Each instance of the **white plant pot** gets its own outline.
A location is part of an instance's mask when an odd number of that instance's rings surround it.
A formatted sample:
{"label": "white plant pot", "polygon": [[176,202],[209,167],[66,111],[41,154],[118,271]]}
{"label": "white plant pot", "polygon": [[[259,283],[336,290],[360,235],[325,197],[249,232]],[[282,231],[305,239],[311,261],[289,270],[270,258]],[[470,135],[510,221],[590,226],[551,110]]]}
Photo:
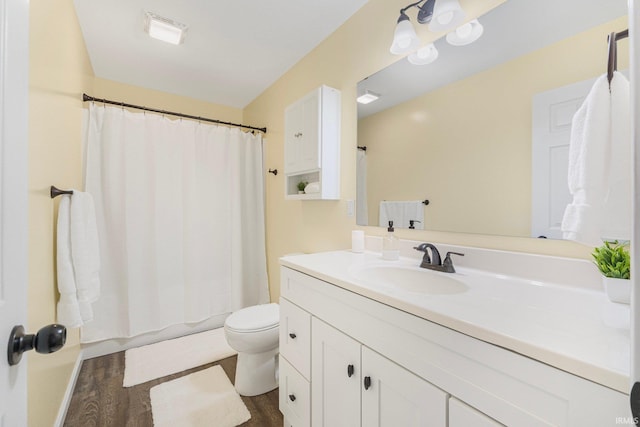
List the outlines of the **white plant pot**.
{"label": "white plant pot", "polygon": [[619,279],[615,278],[603,277],[603,284],[607,295],[610,301],[620,303],[626,304],[630,304],[631,286],[631,280],[625,279]]}

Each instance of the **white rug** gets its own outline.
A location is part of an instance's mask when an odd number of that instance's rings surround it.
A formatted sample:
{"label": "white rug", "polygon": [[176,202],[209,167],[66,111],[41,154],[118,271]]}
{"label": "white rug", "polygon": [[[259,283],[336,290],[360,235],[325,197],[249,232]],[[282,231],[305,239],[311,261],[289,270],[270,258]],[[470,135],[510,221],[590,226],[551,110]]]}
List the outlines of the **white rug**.
{"label": "white rug", "polygon": [[128,387],[216,361],[235,355],[236,351],[229,347],[224,335],[224,327],[203,332],[132,349],[126,350],[125,355],[125,370],[123,382],[123,387]]}
{"label": "white rug", "polygon": [[240,425],[251,418],[250,413],[223,370],[220,366],[215,366],[150,388],[150,394],[154,427],[207,427],[215,425],[217,427],[232,427]]}

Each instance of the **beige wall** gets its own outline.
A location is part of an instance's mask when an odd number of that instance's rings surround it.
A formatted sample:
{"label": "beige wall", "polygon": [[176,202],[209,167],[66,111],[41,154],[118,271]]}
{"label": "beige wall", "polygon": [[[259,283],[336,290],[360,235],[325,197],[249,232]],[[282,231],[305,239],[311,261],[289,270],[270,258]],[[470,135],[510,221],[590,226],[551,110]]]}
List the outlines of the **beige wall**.
{"label": "beige wall", "polygon": [[[93,93],[88,94],[94,97],[106,99],[168,111],[172,111],[195,116],[236,123],[242,123],[242,109],[215,104],[182,96],[167,93],[124,84],[96,77],[93,83]],[[173,119],[177,119],[172,116],[166,116]],[[140,110],[133,110],[139,113]],[[101,105],[98,101],[96,105]]]}
{"label": "beige wall", "polygon": [[[426,210],[425,228],[431,230],[529,237],[531,224],[531,167],[532,99],[535,94],[601,75],[606,68],[605,56],[606,52],[605,35],[627,27],[626,17],[595,28],[414,99],[358,121],[358,144],[367,146],[369,224],[378,224],[379,202],[383,200],[417,200],[427,198],[432,201]],[[619,42],[619,69],[628,68],[628,49],[627,40]]]}
{"label": "beige wall", "polygon": [[[52,201],[48,194],[50,184],[65,188],[81,188],[81,151],[80,147],[81,93],[91,89],[93,74],[84,43],[76,18],[72,0],[31,0],[30,5],[30,89],[29,104],[29,272],[28,301],[28,330],[34,332],[46,324],[54,323],[57,297],[55,281],[54,251],[56,214],[58,201]],[[68,339],[65,348],[51,355],[41,355],[31,351],[28,357],[28,421],[30,426],[49,426],[53,424],[80,350],[78,329],[68,331]]]}
{"label": "beige wall", "polygon": [[[355,166],[357,135],[357,120],[355,99],[357,82],[399,59],[388,52],[399,9],[407,4],[405,0],[370,0],[358,13],[244,109],[244,121],[268,126],[266,167],[283,168],[283,144],[284,108],[322,83],[340,89],[342,95],[341,201],[284,201],[282,175],[267,177],[267,248],[269,275],[272,301],[278,299],[280,291],[278,257],[291,252],[310,252],[350,247],[350,230],[363,227],[355,226],[355,217],[346,216],[346,200],[355,199]],[[397,230],[396,234],[401,238],[547,254],[588,258],[590,248],[570,242],[510,237],[422,231]],[[473,17],[501,3],[501,1],[462,1],[462,5]],[[382,235],[385,229],[366,226],[366,234]],[[425,43],[428,36],[422,28],[422,39]]]}

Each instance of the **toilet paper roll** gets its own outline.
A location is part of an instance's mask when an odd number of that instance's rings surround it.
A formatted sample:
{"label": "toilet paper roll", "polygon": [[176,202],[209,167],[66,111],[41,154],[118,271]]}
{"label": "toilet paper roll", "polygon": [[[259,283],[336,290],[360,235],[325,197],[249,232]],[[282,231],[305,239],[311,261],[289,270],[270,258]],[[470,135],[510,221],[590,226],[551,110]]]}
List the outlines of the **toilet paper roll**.
{"label": "toilet paper roll", "polygon": [[364,251],[364,246],[365,240],[364,235],[364,231],[360,230],[353,230],[352,233],[352,252],[357,253],[363,253]]}

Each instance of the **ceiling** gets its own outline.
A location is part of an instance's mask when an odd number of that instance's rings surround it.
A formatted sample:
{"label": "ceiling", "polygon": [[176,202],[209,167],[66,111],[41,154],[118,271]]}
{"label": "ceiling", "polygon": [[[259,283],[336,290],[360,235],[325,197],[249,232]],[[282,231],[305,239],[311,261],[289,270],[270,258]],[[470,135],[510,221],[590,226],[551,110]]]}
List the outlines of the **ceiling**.
{"label": "ceiling", "polygon": [[[241,0],[73,0],[95,75],[105,79],[203,100],[213,103],[239,108],[246,106],[364,5],[369,0],[276,0],[248,2]],[[176,46],[152,39],[143,31],[143,19],[146,10],[189,26],[184,44]]]}

